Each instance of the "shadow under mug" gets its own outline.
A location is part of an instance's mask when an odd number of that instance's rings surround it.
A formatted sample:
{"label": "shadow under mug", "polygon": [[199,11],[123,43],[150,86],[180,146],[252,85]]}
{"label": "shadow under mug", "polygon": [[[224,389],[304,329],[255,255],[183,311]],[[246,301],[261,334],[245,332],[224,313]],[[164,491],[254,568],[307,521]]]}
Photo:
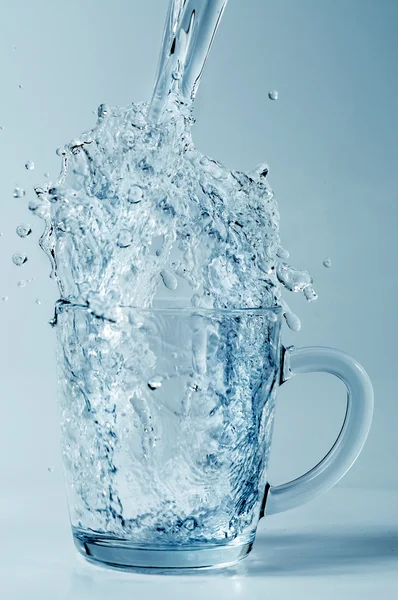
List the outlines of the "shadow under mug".
{"label": "shadow under mug", "polygon": [[[339,350],[320,347],[284,348],[281,342],[282,308],[222,310],[117,308],[114,319],[100,318],[84,306],[60,304],[57,313],[58,374],[63,456],[69,508],[74,540],[79,551],[89,560],[116,568],[157,571],[223,567],[234,564],[250,552],[260,518],[297,507],[334,486],[353,464],[364,445],[371,423],[373,407],[373,390],[368,375],[354,359]],[[293,376],[310,372],[331,373],[343,381],[347,389],[347,410],[340,433],[327,455],[311,470],[293,481],[277,486],[268,484],[267,471],[272,435],[277,387]]]}

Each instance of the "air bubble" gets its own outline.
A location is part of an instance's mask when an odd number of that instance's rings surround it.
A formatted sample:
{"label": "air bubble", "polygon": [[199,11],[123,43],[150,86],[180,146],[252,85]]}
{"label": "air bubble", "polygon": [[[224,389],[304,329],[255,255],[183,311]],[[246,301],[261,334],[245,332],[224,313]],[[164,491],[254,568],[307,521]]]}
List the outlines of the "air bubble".
{"label": "air bubble", "polygon": [[117,245],[121,248],[126,248],[130,246],[132,242],[132,237],[130,232],[128,229],[124,229],[120,231],[117,241]]}
{"label": "air bubble", "polygon": [[25,162],[25,168],[28,170],[33,170],[35,167],[35,163],[33,161],[29,160]]}
{"label": "air bubble", "polygon": [[165,287],[172,291],[177,289],[178,284],[177,279],[175,275],[170,270],[166,269],[163,269],[160,274],[164,283]]}
{"label": "air bubble", "polygon": [[330,268],[332,264],[332,263],[331,259],[327,257],[323,261],[323,266],[327,268]]}
{"label": "air bubble", "polygon": [[162,384],[162,378],[161,376],[157,376],[150,380],[149,380],[147,384],[149,389],[153,391],[154,391],[160,388]]}
{"label": "air bubble", "polygon": [[143,191],[141,187],[137,185],[134,185],[130,187],[127,198],[131,204],[135,204],[140,203],[143,197]]}
{"label": "air bubble", "polygon": [[31,226],[29,225],[22,224],[18,226],[17,225],[16,231],[17,235],[22,238],[25,238],[29,236],[32,232]]}
{"label": "air bubble", "polygon": [[17,266],[21,266],[26,263],[28,259],[26,255],[25,254],[15,253],[12,257],[12,259],[13,263]]}
{"label": "air bubble", "polygon": [[177,81],[181,79],[182,75],[181,72],[176,70],[172,72],[172,76],[173,80]]}
{"label": "air bubble", "polygon": [[190,531],[194,530],[198,525],[198,524],[197,520],[193,517],[187,517],[183,522],[183,527]]}
{"label": "air bubble", "polygon": [[274,100],[274,101],[278,99],[279,95],[278,91],[274,90],[268,93],[268,96],[270,100]]}

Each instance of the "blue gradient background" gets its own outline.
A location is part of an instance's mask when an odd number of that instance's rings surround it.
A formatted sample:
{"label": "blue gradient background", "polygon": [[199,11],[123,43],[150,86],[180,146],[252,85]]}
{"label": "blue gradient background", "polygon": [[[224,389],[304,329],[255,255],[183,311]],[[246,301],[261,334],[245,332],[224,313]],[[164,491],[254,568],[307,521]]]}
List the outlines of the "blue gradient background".
{"label": "blue gradient background", "polygon": [[[282,243],[290,250],[292,264],[312,272],[320,299],[312,305],[291,294],[286,298],[303,320],[302,332],[294,334],[284,329],[285,344],[338,346],[364,364],[373,381],[376,395],[374,426],[362,455],[340,486],[397,488],[398,417],[396,364],[397,328],[396,312],[397,276],[396,272],[398,87],[398,3],[394,0],[230,0],[206,68],[195,107],[195,141],[201,150],[233,168],[250,169],[263,160],[270,162],[270,180],[280,204]],[[167,0],[134,0],[49,2],[45,0],[0,2],[0,126],[0,194],[1,202],[0,227],[0,296],[9,295],[8,303],[0,304],[0,380],[3,434],[0,438],[0,467],[4,483],[25,489],[48,478],[47,465],[57,467],[51,477],[62,479],[58,446],[55,364],[55,335],[48,325],[57,291],[48,277],[49,264],[36,245],[42,224],[26,210],[33,185],[44,181],[44,171],[57,175],[60,160],[53,151],[95,123],[93,112],[101,102],[121,105],[151,97]],[[280,390],[270,479],[276,483],[298,475],[313,465],[330,447],[343,420],[345,401],[343,386],[328,376],[307,375],[290,382]],[[27,221],[35,228],[30,240],[18,240],[14,226]],[[11,263],[11,254],[20,248],[30,255],[27,265],[19,269]],[[16,184],[29,190],[26,199],[13,199],[12,192]],[[16,280],[35,276],[36,280],[23,289],[17,288]],[[29,173],[23,168],[27,158],[35,161],[36,169]],[[271,89],[279,90],[279,101],[273,102],[266,96]],[[333,261],[330,270],[321,265],[326,255]]]}

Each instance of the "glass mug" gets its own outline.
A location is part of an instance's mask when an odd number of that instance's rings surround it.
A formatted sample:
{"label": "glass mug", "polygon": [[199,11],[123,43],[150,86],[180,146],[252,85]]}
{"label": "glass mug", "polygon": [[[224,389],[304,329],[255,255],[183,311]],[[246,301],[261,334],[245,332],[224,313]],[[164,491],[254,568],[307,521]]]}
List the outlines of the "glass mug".
{"label": "glass mug", "polygon": [[[355,461],[368,435],[373,411],[373,390],[367,374],[354,359],[337,350],[322,347],[284,348],[281,343],[282,308],[225,310],[118,308],[113,319],[100,318],[86,308],[64,303],[57,308],[57,345],[63,458],[70,515],[74,540],[79,551],[91,561],[122,569],[167,570],[222,567],[234,564],[251,551],[259,518],[296,507],[324,492],[337,483]],[[343,425],[335,443],[323,460],[307,473],[292,481],[275,487],[268,483],[267,470],[271,444],[277,387],[293,375],[309,372],[332,373],[344,382],[347,389],[347,409]]]}

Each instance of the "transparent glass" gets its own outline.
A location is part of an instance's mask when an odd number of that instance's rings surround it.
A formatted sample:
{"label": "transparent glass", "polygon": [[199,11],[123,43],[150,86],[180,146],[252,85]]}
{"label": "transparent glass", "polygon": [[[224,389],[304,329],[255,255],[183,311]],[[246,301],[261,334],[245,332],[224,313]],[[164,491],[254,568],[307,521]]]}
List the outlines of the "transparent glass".
{"label": "transparent glass", "polygon": [[[78,550],[90,560],[118,568],[159,570],[221,567],[233,564],[248,554],[254,541],[258,521],[266,512],[274,513],[293,508],[334,485],[355,461],[366,439],[372,415],[373,395],[369,377],[353,359],[338,351],[324,348],[283,349],[280,337],[282,308],[227,310],[144,309],[120,308],[112,321],[97,317],[86,308],[64,304],[59,306],[57,317],[59,388],[63,453],[69,508],[74,539]],[[344,381],[348,389],[347,414],[341,431],[331,451],[313,470],[295,481],[274,488],[267,483],[267,470],[272,438],[276,392],[279,384],[297,372],[324,371],[334,374]]]}

